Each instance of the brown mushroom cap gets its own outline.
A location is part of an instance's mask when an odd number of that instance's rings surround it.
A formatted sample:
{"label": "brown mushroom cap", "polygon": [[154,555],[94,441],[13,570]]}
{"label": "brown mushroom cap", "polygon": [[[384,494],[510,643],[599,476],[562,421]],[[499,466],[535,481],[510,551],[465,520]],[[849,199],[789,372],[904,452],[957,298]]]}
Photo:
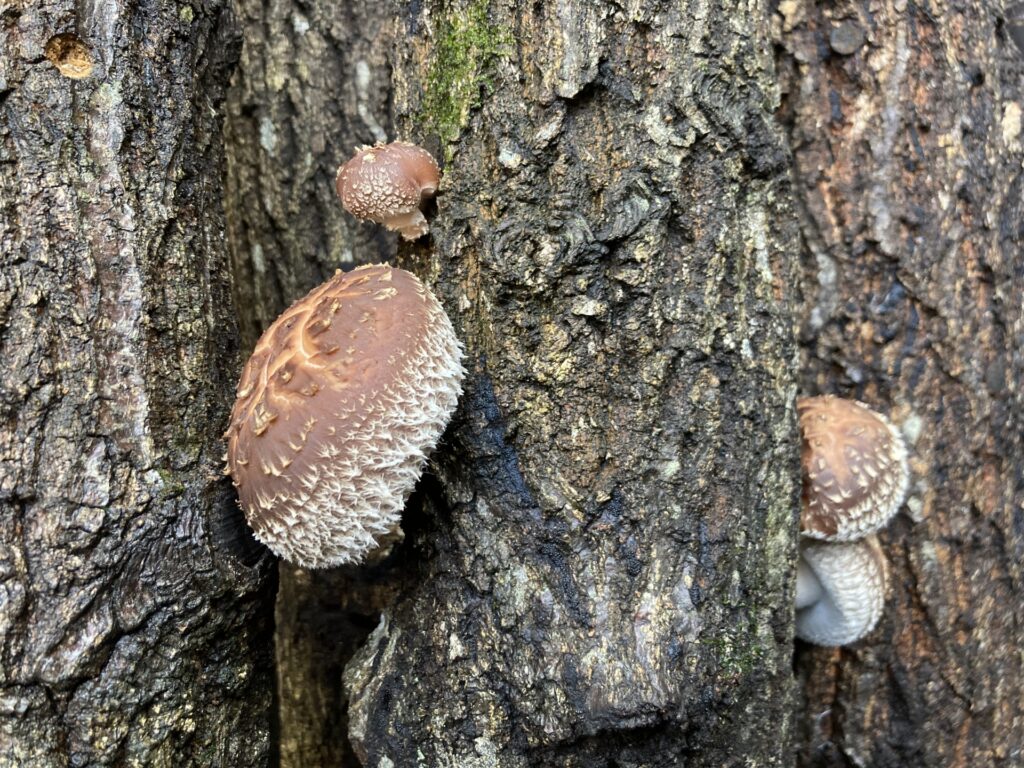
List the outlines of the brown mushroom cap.
{"label": "brown mushroom cap", "polygon": [[796,594],[796,636],[810,643],[832,647],[853,643],[871,631],[877,623],[884,609],[887,566],[886,560],[876,537],[870,536],[862,540],[848,543],[809,542],[802,544]]}
{"label": "brown mushroom cap", "polygon": [[801,525],[802,533],[807,537],[836,541],[846,541],[862,537],[883,527],[899,508],[905,497],[909,480],[906,449],[898,431],[887,419],[861,403],[832,396],[800,398],[797,403],[802,435],[802,464],[804,479]]}
{"label": "brown mushroom cap", "polygon": [[406,499],[455,408],[463,375],[461,346],[440,304],[413,274],[384,265],[372,265],[338,274],[287,309],[263,334],[242,373],[228,431],[228,470],[234,479],[245,514],[257,537],[283,558],[306,567],[324,567],[356,561],[376,547],[379,539],[396,528]]}
{"label": "brown mushroom cap", "polygon": [[339,167],[336,177],[336,189],[344,208],[358,218],[370,220],[384,225],[389,229],[399,231],[406,240],[413,240],[427,233],[430,228],[420,209],[421,201],[433,195],[439,183],[439,168],[433,157],[427,151],[402,141],[360,148],[354,157]]}

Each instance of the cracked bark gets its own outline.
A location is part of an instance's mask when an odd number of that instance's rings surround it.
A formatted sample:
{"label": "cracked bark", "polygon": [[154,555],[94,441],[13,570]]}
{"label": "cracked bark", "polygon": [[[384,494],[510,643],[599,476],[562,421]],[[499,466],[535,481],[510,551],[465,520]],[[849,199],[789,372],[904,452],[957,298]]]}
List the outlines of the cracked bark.
{"label": "cracked bark", "polygon": [[792,323],[786,288],[795,278],[782,137],[771,125],[773,65],[762,17],[726,3],[713,15],[693,6],[648,2],[633,5],[514,3],[491,6],[485,19],[473,15],[479,3],[457,8],[428,3],[403,18],[400,31],[415,43],[396,47],[394,108],[398,125],[413,135],[444,134],[446,115],[463,114],[435,94],[447,62],[435,58],[464,43],[495,52],[478,110],[472,105],[444,170],[430,248],[407,253],[405,262],[432,278],[472,355],[467,391],[435,470],[444,491],[410,534],[415,577],[385,612],[385,620],[347,670],[352,740],[365,766],[424,764],[476,766],[675,765],[788,764],[791,720],[791,569],[796,505]]}
{"label": "cracked bark", "polygon": [[[641,5],[506,3],[478,16],[479,3],[411,9],[399,30],[414,43],[395,47],[395,122],[412,136],[445,135],[448,115],[467,115],[456,142],[449,147],[431,245],[405,254],[405,262],[433,280],[471,352],[466,394],[434,468],[445,492],[409,535],[414,576],[347,671],[352,738],[365,766],[411,764],[483,766],[658,765],[788,764],[791,702],[790,567],[795,513],[792,330],[787,288],[795,279],[783,140],[772,125],[773,65],[761,9],[726,4],[714,15],[695,7],[649,1]],[[476,52],[485,94],[465,111],[436,93],[460,44]],[[463,75],[450,84],[457,98]]]}
{"label": "cracked bark", "polygon": [[0,6],[0,254],[0,338],[4,355],[0,406],[0,730],[0,761],[6,766],[125,765],[266,765],[269,755],[271,567],[244,529],[228,481],[220,476],[221,441],[238,350],[220,198],[222,168],[221,127],[216,111],[238,50],[237,30],[224,4],[169,6],[104,2],[78,14],[68,6],[47,2]]}
{"label": "cracked bark", "polygon": [[896,1],[855,4],[780,3],[777,27],[786,121],[794,150],[796,189],[805,243],[801,386],[809,393],[832,392],[865,400],[891,413],[910,439],[914,484],[904,512],[881,537],[892,564],[889,606],[878,630],[852,650],[799,650],[797,664],[805,692],[801,760],[803,766],[1020,766],[1024,731],[1020,715],[1024,676],[1020,654],[1024,501],[1022,434],[1024,359],[1021,138],[1022,50],[1012,41],[1021,21],[1005,17],[993,3],[917,4]]}
{"label": "cracked bark", "polygon": [[[403,249],[400,260],[433,282],[468,345],[472,368],[463,405],[406,517],[407,542],[373,571],[283,572],[278,606],[284,765],[352,764],[345,728],[365,765],[789,765],[795,735],[803,766],[1015,765],[1020,762],[1022,485],[1021,60],[1019,22],[975,1],[948,8],[900,3],[740,5],[472,2],[241,5],[247,48],[229,106],[228,230],[244,349],[284,305],[337,268],[392,255],[395,240],[343,216],[329,187],[336,164],[353,146],[397,131],[448,158],[430,242]],[[220,149],[216,108],[238,45],[220,4],[174,8],[109,4],[75,16],[48,4],[1,9],[0,314],[8,367],[1,381],[0,737],[14,764],[258,765],[268,761],[267,560],[250,547],[219,469],[219,435],[238,362],[219,213]],[[797,650],[802,703],[793,726],[789,652],[795,489],[793,314],[800,316],[800,388],[856,396],[891,413],[913,443],[914,491],[903,515],[884,536],[893,566],[890,606],[880,628],[852,650]],[[387,617],[348,669],[351,725],[341,702],[340,671],[383,607]],[[779,86],[793,165],[772,123]]]}

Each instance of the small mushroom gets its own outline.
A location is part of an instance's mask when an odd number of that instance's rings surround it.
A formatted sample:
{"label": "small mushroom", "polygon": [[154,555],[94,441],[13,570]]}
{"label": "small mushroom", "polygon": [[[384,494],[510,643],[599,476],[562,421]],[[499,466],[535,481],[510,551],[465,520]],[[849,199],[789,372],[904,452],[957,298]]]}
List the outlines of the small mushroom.
{"label": "small mushroom", "polygon": [[862,540],[848,543],[804,542],[801,547],[796,592],[796,636],[810,643],[831,647],[849,644],[857,641],[873,629],[881,616],[884,606],[887,567],[885,558],[876,536],[870,536]]}
{"label": "small mushroom", "polygon": [[435,194],[439,181],[439,168],[433,157],[426,151],[414,145],[400,141],[391,143],[359,148],[355,156],[339,168],[336,177],[336,189],[344,208],[358,218],[370,220],[384,225],[390,230],[399,231],[405,240],[414,240],[429,232],[429,226],[420,208],[423,201]]}
{"label": "small mushroom", "polygon": [[402,508],[456,406],[463,375],[461,346],[441,305],[413,274],[385,265],[371,265],[336,275],[291,306],[263,333],[241,376],[228,430],[228,469],[238,489],[240,503],[256,536],[280,557],[305,567],[325,567],[358,561],[398,528]]}
{"label": "small mushroom", "polygon": [[804,477],[801,522],[803,536],[832,541],[848,541],[862,537],[883,527],[903,504],[909,481],[906,448],[898,431],[887,419],[861,403],[832,396],[800,398],[797,403],[802,437],[802,465]]}

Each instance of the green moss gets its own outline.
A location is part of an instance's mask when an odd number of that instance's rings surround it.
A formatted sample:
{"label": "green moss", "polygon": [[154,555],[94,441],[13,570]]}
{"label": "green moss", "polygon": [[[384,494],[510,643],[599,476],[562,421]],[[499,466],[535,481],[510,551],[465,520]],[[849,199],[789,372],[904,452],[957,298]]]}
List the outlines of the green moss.
{"label": "green moss", "polygon": [[420,119],[424,129],[437,135],[445,148],[446,157],[450,159],[449,144],[457,139],[469,116],[471,110],[481,105],[484,91],[493,87],[493,73],[500,57],[507,56],[513,39],[510,29],[491,23],[488,16],[489,0],[473,0],[467,8],[449,11],[437,34],[432,60],[428,72]]}
{"label": "green moss", "polygon": [[743,677],[758,669],[762,669],[774,652],[771,637],[764,637],[766,630],[759,629],[752,621],[745,629],[741,626],[738,630],[728,629],[719,635],[702,639],[702,643],[712,654],[722,677]]}
{"label": "green moss", "polygon": [[158,493],[158,500],[162,502],[172,498],[180,496],[184,494],[186,490],[184,483],[179,479],[178,474],[170,470],[163,468],[157,468],[156,470],[160,477],[162,482],[162,486]]}

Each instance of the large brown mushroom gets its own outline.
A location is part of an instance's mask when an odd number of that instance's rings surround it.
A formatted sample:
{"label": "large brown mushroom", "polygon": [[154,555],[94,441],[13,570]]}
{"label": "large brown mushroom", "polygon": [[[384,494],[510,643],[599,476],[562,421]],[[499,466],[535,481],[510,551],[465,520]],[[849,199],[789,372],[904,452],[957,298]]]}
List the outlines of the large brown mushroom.
{"label": "large brown mushroom", "polygon": [[414,240],[429,232],[429,226],[420,209],[422,202],[434,194],[439,184],[439,168],[433,157],[426,151],[412,144],[401,141],[359,148],[355,156],[338,168],[336,179],[336,189],[344,208],[358,218],[370,220],[384,225],[391,230],[399,231],[405,240]]}
{"label": "large brown mushroom", "polygon": [[456,406],[463,374],[461,346],[441,305],[413,274],[385,265],[373,265],[338,274],[287,309],[263,334],[242,373],[228,431],[228,466],[248,521],[257,537],[280,556],[305,567],[324,567],[358,561],[397,528],[404,503]]}
{"label": "large brown mushroom", "polygon": [[797,405],[802,435],[802,462],[804,481],[801,527],[804,537],[835,541],[847,541],[863,537],[882,528],[898,510],[906,495],[909,479],[906,448],[898,431],[886,418],[861,403],[832,396],[799,398]]}

